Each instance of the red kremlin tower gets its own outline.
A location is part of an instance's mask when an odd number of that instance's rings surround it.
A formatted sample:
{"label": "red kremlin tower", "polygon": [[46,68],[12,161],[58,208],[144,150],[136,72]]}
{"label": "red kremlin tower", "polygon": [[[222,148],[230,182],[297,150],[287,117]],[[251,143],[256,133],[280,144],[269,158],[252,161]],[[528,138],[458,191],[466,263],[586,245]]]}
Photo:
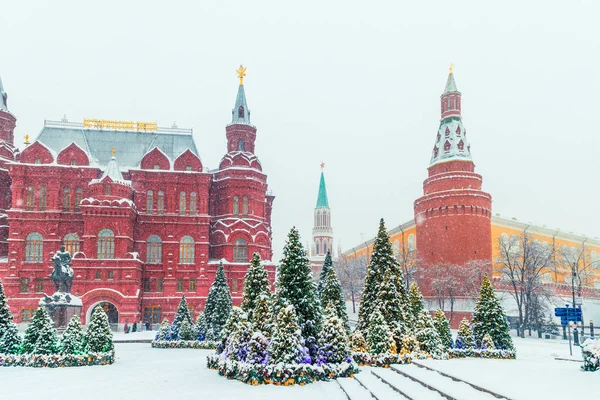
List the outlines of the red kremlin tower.
{"label": "red kremlin tower", "polygon": [[451,67],[444,92],[441,96],[441,118],[428,171],[428,177],[423,184],[423,196],[414,202],[414,212],[418,242],[419,256],[424,264],[448,263],[462,265],[473,260],[484,260],[488,262],[492,259],[491,236],[491,195],[481,190],[482,186],[482,176],[474,172],[471,150],[461,118],[461,94],[457,89]]}

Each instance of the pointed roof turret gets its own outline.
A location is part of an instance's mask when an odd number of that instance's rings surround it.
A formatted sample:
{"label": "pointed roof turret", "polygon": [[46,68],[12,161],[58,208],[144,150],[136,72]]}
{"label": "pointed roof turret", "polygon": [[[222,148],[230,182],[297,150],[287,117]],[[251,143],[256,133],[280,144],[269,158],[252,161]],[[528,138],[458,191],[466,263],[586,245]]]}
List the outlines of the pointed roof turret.
{"label": "pointed roof turret", "polygon": [[241,65],[236,71],[240,80],[240,84],[239,86],[235,105],[232,111],[232,124],[245,124],[250,125],[250,111],[247,104],[245,92],[243,83],[243,79],[246,74],[245,72],[247,67]]}
{"label": "pointed roof turret", "polygon": [[453,70],[451,69],[447,79],[447,82],[445,88],[444,93],[457,92],[458,92],[453,73]]}
{"label": "pointed roof turret", "polygon": [[0,76],[0,110],[7,111],[8,111],[7,102],[7,95],[3,87],[2,81]]}
{"label": "pointed roof turret", "polygon": [[321,173],[319,189],[317,201],[316,208],[329,208],[327,193],[324,175],[323,169],[325,164],[321,162],[321,167],[322,171]]}
{"label": "pointed roof turret", "polygon": [[99,183],[105,181],[106,178],[110,178],[111,181],[117,183],[129,186],[131,185],[130,181],[125,180],[119,168],[115,154],[115,150],[114,148],[111,150],[113,155],[108,163],[106,168],[101,178],[97,179],[93,179],[89,184]]}

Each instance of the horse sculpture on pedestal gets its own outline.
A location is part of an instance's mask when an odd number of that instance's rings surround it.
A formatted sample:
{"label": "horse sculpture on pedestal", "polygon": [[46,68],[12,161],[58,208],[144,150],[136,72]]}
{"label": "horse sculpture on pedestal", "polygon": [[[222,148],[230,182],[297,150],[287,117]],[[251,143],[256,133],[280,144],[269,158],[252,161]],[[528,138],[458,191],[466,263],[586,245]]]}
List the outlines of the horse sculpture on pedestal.
{"label": "horse sculpture on pedestal", "polygon": [[54,269],[50,277],[54,281],[55,289],[58,292],[70,293],[74,274],[73,270],[70,266],[71,260],[70,252],[66,251],[64,246],[60,246],[60,251],[57,251],[51,260],[54,262]]}

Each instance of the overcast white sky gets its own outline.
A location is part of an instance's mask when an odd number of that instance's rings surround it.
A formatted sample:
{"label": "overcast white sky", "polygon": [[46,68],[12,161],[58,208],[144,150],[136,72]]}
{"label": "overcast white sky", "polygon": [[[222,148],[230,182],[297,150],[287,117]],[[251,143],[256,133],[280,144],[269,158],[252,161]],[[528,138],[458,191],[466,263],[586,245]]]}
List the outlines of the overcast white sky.
{"label": "overcast white sky", "polygon": [[204,165],[215,169],[226,150],[225,126],[230,120],[238,83],[234,71],[240,63],[248,66],[245,87],[253,122],[258,128],[256,151],[276,197],[273,214],[274,250],[278,260],[288,231],[294,225],[300,229],[304,242],[309,242],[321,163],[324,159],[334,233],[346,250],[375,234],[380,216],[385,218],[389,228],[413,218],[413,201],[420,196],[439,121],[439,97],[444,88],[449,63],[454,61],[457,86],[463,94],[463,121],[468,131],[477,171],[484,176],[484,189],[493,195],[493,213],[593,237],[600,236],[599,190],[600,146],[598,122],[600,103],[600,1],[439,1],[185,1],[106,1],[98,2],[66,1],[3,1],[0,12],[0,73],[9,96],[9,109],[19,118],[15,137],[21,147],[25,133],[35,138],[46,119],[59,119],[64,115],[75,121],[91,118],[154,121],[165,127],[176,121],[180,127],[192,127]]}

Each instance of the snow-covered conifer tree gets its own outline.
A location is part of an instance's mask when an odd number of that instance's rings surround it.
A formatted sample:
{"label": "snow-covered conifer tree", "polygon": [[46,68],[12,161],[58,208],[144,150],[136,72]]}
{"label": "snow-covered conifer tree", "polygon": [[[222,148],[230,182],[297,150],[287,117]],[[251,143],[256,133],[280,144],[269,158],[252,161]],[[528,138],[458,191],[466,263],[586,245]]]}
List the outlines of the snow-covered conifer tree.
{"label": "snow-covered conifer tree", "polygon": [[492,338],[491,339],[491,335],[488,333],[486,334],[485,334],[482,340],[482,343],[480,347],[483,349],[490,350],[495,350],[496,348]]}
{"label": "snow-covered conifer tree", "polygon": [[304,338],[309,342],[317,339],[320,330],[322,315],[321,317],[320,303],[315,285],[312,278],[312,271],[305,251],[301,243],[298,230],[294,227],[290,231],[286,244],[283,250],[283,257],[278,267],[277,273],[276,296],[276,313],[286,304],[292,305]]}
{"label": "snow-covered conifer tree", "polygon": [[43,319],[42,325],[39,330],[37,339],[34,348],[33,353],[46,355],[58,353],[59,348],[56,330],[53,321],[49,317]]}
{"label": "snow-covered conifer tree", "polygon": [[206,319],[204,311],[200,311],[198,314],[195,325],[195,329],[198,341],[199,340],[205,340],[206,338],[207,330],[208,328]]}
{"label": "snow-covered conifer tree", "polygon": [[472,331],[470,325],[469,321],[465,318],[463,318],[460,323],[456,341],[455,343],[455,347],[461,349],[474,349],[474,340]]}
{"label": "snow-covered conifer tree", "polygon": [[159,328],[158,334],[157,335],[156,340],[161,341],[170,340],[170,336],[171,328],[169,323],[167,319],[165,317],[162,322]]}
{"label": "snow-covered conifer tree", "polygon": [[175,339],[179,338],[179,332],[181,327],[184,320],[188,321],[188,323],[191,327],[193,325],[193,321],[184,293],[181,299],[176,313],[174,319],[173,323],[171,326],[171,338]]}
{"label": "snow-covered conifer tree", "polygon": [[301,341],[301,333],[293,305],[288,305],[279,311],[273,336],[268,348],[269,364],[276,364],[280,363],[287,364],[295,364],[300,362],[303,356]]}
{"label": "snow-covered conifer tree", "polygon": [[248,346],[253,334],[254,328],[251,322],[248,321],[247,314],[240,308],[234,307],[231,314],[230,319],[232,319],[231,316],[235,316],[235,320],[232,321],[233,327],[230,334],[228,336],[226,344],[226,353],[230,360],[245,362],[248,356],[249,350]]}
{"label": "snow-covered conifer tree", "polygon": [[254,310],[256,306],[256,302],[261,295],[270,295],[270,283],[268,277],[268,273],[261,261],[259,253],[254,252],[247,272],[244,281],[243,300],[241,306],[242,310],[247,313],[249,321],[254,322],[253,317]]}
{"label": "snow-covered conifer tree", "polygon": [[[209,291],[204,312],[207,323],[207,337],[211,336],[215,338],[212,340],[218,340],[222,330],[231,312],[232,306],[232,301],[230,292],[227,284],[222,261],[220,263],[216,273],[214,281]],[[209,334],[208,329],[213,332]]]}
{"label": "snow-covered conifer tree", "polygon": [[227,343],[230,336],[234,331],[238,322],[242,319],[247,319],[247,316],[240,307],[233,307],[227,319],[218,336],[216,333],[209,328],[207,332],[207,338],[214,334],[214,339],[205,339],[208,340],[218,341],[220,342],[217,346],[216,352],[219,354],[223,352],[227,349]]}
{"label": "snow-covered conifer tree", "polygon": [[419,316],[424,309],[423,297],[417,284],[414,281],[411,285],[410,290],[408,295],[409,299],[410,308],[414,317],[415,323]]}
{"label": "snow-covered conifer tree", "polygon": [[346,305],[343,294],[342,287],[335,270],[332,265],[330,266],[322,284],[321,299],[321,304],[323,308],[327,308],[329,304],[332,304],[336,312],[336,314],[342,321],[346,330],[349,332],[348,318],[346,309]]}
{"label": "snow-covered conifer tree", "polygon": [[11,321],[1,334],[0,341],[0,354],[18,354],[20,350],[22,340],[19,335],[17,327],[15,323]]}
{"label": "snow-covered conifer tree", "polygon": [[486,334],[490,335],[497,349],[514,350],[514,346],[509,331],[509,324],[504,310],[495,294],[489,278],[485,275],[482,282],[480,291],[473,315],[472,324],[473,334],[477,346],[480,347],[483,339]]}
{"label": "snow-covered conifer tree", "polygon": [[0,340],[3,333],[8,328],[9,324],[13,322],[13,316],[10,311],[7,300],[1,280],[0,281]]}
{"label": "snow-covered conifer tree", "polygon": [[[345,362],[350,356],[350,351],[347,333],[347,328],[343,320],[338,316],[337,311],[333,304],[329,302],[324,315],[324,320],[321,332],[321,336],[319,342],[320,352],[324,361],[328,363],[338,363]],[[329,274],[334,270],[331,268]]]}
{"label": "snow-covered conifer tree", "polygon": [[332,259],[331,252],[329,249],[326,254],[324,262],[320,273],[319,278],[317,285],[317,291],[322,300],[322,294],[324,287],[325,281],[329,272],[329,270],[333,268],[333,263]]}
{"label": "snow-covered conifer tree", "polygon": [[194,327],[187,319],[183,319],[183,323],[182,321],[179,331],[179,335],[178,336],[179,340],[184,340],[188,341],[191,340],[195,340],[197,337],[195,332],[194,331]]}
{"label": "snow-covered conifer tree", "polygon": [[36,309],[36,310],[30,323],[26,329],[24,335],[22,346],[22,353],[33,353],[35,348],[36,343],[39,336],[40,331],[46,323],[52,323],[45,307],[41,306]]}
{"label": "snow-covered conifer tree", "polygon": [[357,330],[351,334],[349,341],[350,347],[353,352],[366,353],[369,351],[367,343],[364,337],[361,332],[362,331]]}
{"label": "snow-covered conifer tree", "polygon": [[435,314],[433,319],[434,325],[439,335],[442,348],[446,351],[452,347],[453,343],[449,322],[446,318],[444,312],[438,309]]}
{"label": "snow-covered conifer tree", "polygon": [[417,353],[421,351],[419,342],[414,334],[411,333],[403,335],[402,340],[402,345],[401,352],[404,353]]}
{"label": "snow-covered conifer tree", "polygon": [[252,335],[250,340],[248,344],[248,354],[246,360],[247,363],[252,364],[260,364],[265,365],[268,361],[268,354],[267,350],[268,346],[268,339],[259,331],[255,331]]}
{"label": "snow-covered conifer tree", "polygon": [[85,335],[85,352],[108,352],[114,350],[113,337],[110,327],[107,315],[102,307],[96,306],[94,310]]}
{"label": "snow-covered conifer tree", "polygon": [[60,342],[60,354],[69,354],[73,355],[82,353],[82,348],[84,337],[84,335],[79,317],[76,315],[74,315],[69,322],[65,330],[62,335]]}
{"label": "snow-covered conifer tree", "polygon": [[254,321],[253,322],[256,331],[260,331],[266,338],[270,338],[272,335],[274,327],[273,326],[273,318],[271,312],[272,305],[271,296],[263,294],[256,299],[255,306],[253,316]]}
{"label": "snow-covered conifer tree", "polygon": [[417,319],[415,335],[419,343],[420,349],[432,355],[439,355],[442,350],[442,346],[438,332],[430,315],[427,311],[422,310]]}
{"label": "snow-covered conifer tree", "polygon": [[396,345],[392,335],[392,333],[384,319],[383,315],[379,309],[376,309],[373,313],[369,322],[367,342],[369,346],[369,350],[371,354],[394,353],[396,352]]}

